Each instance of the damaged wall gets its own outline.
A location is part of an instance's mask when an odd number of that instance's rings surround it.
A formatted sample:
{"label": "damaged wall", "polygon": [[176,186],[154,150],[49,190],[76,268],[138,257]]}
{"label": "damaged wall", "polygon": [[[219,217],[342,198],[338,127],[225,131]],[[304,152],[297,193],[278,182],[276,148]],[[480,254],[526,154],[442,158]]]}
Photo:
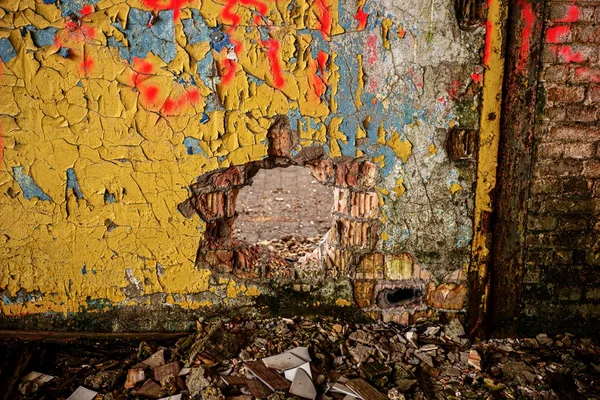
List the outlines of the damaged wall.
{"label": "damaged wall", "polygon": [[[100,1],[6,0],[0,6],[0,298],[4,327],[23,323],[22,317],[38,328],[54,318],[94,319],[96,310],[123,316],[136,306],[171,313],[175,310],[197,310],[201,314],[219,307],[245,305],[271,290],[265,283],[215,275],[212,270],[194,265],[205,225],[197,216],[186,220],[177,207],[190,196],[190,185],[207,172],[264,159],[267,155],[267,132],[278,114],[287,116],[300,141],[293,155],[312,146],[324,147],[327,159],[363,159],[379,167],[377,193],[380,205],[376,250],[389,271],[409,263],[410,274],[393,275],[408,281],[425,272],[427,301],[417,310],[398,309],[389,319],[404,321],[438,310],[462,310],[466,291],[464,284],[471,246],[475,168],[470,158],[450,161],[446,147],[452,129],[459,138],[465,131],[478,129],[484,31],[479,21],[460,21],[471,29],[460,29],[452,1],[373,2],[341,0],[234,0],[218,1],[104,0]],[[340,305],[376,299],[371,291],[361,298],[362,284],[351,290],[322,289],[323,298]],[[180,329],[184,326],[156,320],[124,322],[114,317],[105,329]],[[389,281],[391,276],[362,271],[367,286]]]}
{"label": "damaged wall", "polygon": [[600,319],[600,291],[597,286],[600,279],[600,113],[600,55],[598,51],[600,42],[600,1],[563,2],[554,0],[547,3],[538,102],[539,113],[534,134],[533,166],[529,197],[525,260],[520,315],[520,331],[525,334],[541,330],[551,333],[568,331],[597,336]]}

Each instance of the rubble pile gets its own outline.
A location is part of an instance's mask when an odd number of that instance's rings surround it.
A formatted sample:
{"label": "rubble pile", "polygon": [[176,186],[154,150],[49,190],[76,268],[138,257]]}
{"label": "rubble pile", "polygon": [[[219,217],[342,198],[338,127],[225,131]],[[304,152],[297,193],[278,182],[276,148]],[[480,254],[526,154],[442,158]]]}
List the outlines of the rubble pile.
{"label": "rubble pile", "polygon": [[285,236],[281,238],[262,241],[259,241],[257,244],[265,246],[272,252],[277,254],[288,262],[295,262],[304,256],[312,253],[318,242],[323,238],[319,236],[315,237],[291,236]]}
{"label": "rubble pile", "polygon": [[250,400],[254,398],[275,400],[292,399],[382,400],[425,399],[600,399],[600,348],[595,340],[577,338],[569,334],[552,337],[542,334],[535,338],[493,340],[472,344],[465,337],[464,328],[456,318],[445,324],[426,324],[408,327],[389,324],[348,324],[332,318],[303,318],[197,323],[197,332],[166,346],[141,342],[137,352],[120,359],[99,360],[80,354],[58,360],[54,370],[30,372],[21,380],[16,399],[69,399],[73,400],[162,399]]}

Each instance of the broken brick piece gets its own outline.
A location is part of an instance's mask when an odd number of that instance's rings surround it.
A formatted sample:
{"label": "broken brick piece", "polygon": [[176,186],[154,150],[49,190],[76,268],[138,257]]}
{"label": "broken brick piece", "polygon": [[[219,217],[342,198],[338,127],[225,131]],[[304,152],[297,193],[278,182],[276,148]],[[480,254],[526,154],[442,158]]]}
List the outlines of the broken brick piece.
{"label": "broken brick piece", "polygon": [[132,388],[139,382],[143,381],[145,378],[145,374],[143,369],[141,368],[131,368],[133,369],[129,369],[124,387],[127,389]]}
{"label": "broken brick piece", "polygon": [[181,369],[179,361],[176,361],[153,369],[153,378],[157,381],[161,381],[165,378],[169,376],[178,376]]}
{"label": "broken brick piece", "polygon": [[138,395],[145,396],[158,399],[162,397],[161,390],[161,386],[152,380],[148,379],[141,388],[134,392]]}
{"label": "broken brick piece", "polygon": [[259,361],[253,361],[249,362],[244,362],[244,366],[249,370],[259,379],[265,384],[273,391],[289,389],[291,384],[284,378],[280,375],[265,366],[263,362]]}

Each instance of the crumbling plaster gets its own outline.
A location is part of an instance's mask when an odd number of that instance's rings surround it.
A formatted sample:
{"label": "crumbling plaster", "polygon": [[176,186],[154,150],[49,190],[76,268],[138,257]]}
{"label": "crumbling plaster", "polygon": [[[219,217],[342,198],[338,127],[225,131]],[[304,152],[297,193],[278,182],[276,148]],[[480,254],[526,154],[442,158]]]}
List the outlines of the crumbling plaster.
{"label": "crumbling plaster", "polygon": [[194,309],[225,304],[247,304],[264,289],[230,279],[214,278],[209,270],[196,268],[194,263],[203,225],[198,218],[185,219],[176,207],[189,196],[189,187],[201,173],[264,158],[267,152],[266,135],[274,116],[287,115],[300,137],[300,146],[322,145],[332,159],[341,156],[364,157],[380,166],[381,185],[377,188],[382,206],[378,247],[384,252],[410,252],[439,281],[467,267],[472,235],[474,166],[468,163],[449,162],[444,143],[451,128],[478,129],[484,29],[459,30],[451,0],[384,2],[319,0],[238,0],[216,1],[104,0],[100,1],[4,0],[0,7],[0,308],[6,317],[40,313],[74,313],[118,306],[165,304]]}

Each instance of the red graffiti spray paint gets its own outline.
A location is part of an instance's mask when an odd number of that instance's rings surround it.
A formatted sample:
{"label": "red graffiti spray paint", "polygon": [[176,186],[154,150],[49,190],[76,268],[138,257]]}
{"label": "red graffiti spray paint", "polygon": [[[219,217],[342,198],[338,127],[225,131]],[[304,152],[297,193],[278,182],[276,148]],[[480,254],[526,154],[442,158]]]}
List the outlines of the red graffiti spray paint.
{"label": "red graffiti spray paint", "polygon": [[149,86],[141,89],[140,90],[141,92],[145,101],[149,103],[153,103],[156,99],[158,95],[159,91],[159,87],[152,85]]}
{"label": "red graffiti spray paint", "polygon": [[170,0],[166,3],[161,0],[142,0],[143,4],[147,7],[157,11],[171,10],[175,13],[173,15],[173,20],[176,21],[179,19],[181,12],[181,8],[190,2],[190,0]]}
{"label": "red graffiti spray paint", "polygon": [[237,70],[237,63],[235,60],[225,59],[222,64],[222,70],[223,72],[221,76],[221,83],[225,85],[229,84],[232,80]]}
{"label": "red graffiti spray paint", "polygon": [[332,21],[332,17],[330,7],[325,4],[325,0],[315,0],[315,5],[316,5],[320,15],[318,17],[320,24],[320,30],[324,38],[328,39],[331,33]]}
{"label": "red graffiti spray paint", "polygon": [[284,81],[281,64],[279,57],[280,44],[278,40],[274,39],[270,39],[267,41],[262,41],[263,45],[267,48],[267,57],[269,61],[271,68],[272,73],[275,87],[281,89],[284,85]]}
{"label": "red graffiti spray paint", "polygon": [[485,42],[483,60],[483,65],[486,67],[490,66],[489,65],[489,60],[491,55],[492,49],[492,22],[488,20],[487,22],[486,20],[486,29]]}
{"label": "red graffiti spray paint", "polygon": [[576,52],[572,50],[570,46],[562,45],[564,46],[552,46],[551,51],[560,58],[562,62],[569,63],[573,62],[574,63],[580,63],[584,61],[584,57],[580,52]]}
{"label": "red graffiti spray paint", "polygon": [[377,61],[378,59],[376,45],[377,47],[377,36],[375,35],[370,35],[367,39],[365,52],[367,57],[367,61],[370,65],[374,65]]}
{"label": "red graffiti spray paint", "polygon": [[567,13],[564,17],[560,19],[554,20],[554,22],[562,22],[569,23],[578,21],[578,20],[580,16],[580,11],[578,7],[574,5],[571,5],[568,9]]}
{"label": "red graffiti spray paint", "polygon": [[79,13],[83,16],[86,16],[94,12],[95,11],[93,6],[91,5],[84,5],[80,11],[79,9]]}
{"label": "red graffiti spray paint", "polygon": [[180,96],[172,98],[168,98],[163,105],[161,112],[163,114],[175,114],[181,112],[186,106],[190,105],[194,105],[198,103],[200,99],[200,94],[197,89],[193,89]]}
{"label": "red graffiti spray paint", "polygon": [[317,59],[319,66],[320,71],[322,76],[324,76],[327,61],[329,57],[329,55],[324,52],[325,51],[320,50],[317,56]]}
{"label": "red graffiti spray paint", "polygon": [[585,80],[596,83],[600,83],[600,71],[589,69],[591,68],[584,67],[580,67],[575,70],[575,76],[580,80]]}
{"label": "red graffiti spray paint", "polygon": [[80,64],[79,68],[81,74],[85,74],[86,75],[90,73],[93,69],[95,65],[95,61],[90,57],[86,56]]}
{"label": "red graffiti spray paint", "polygon": [[145,80],[148,78],[146,75],[151,74],[154,70],[154,66],[149,62],[134,56],[133,63],[133,72],[131,78],[131,82],[132,86],[137,87]]}
{"label": "red graffiti spray paint", "polygon": [[358,21],[357,31],[362,31],[366,26],[369,14],[365,12],[364,11],[362,5],[358,10],[354,18]]}
{"label": "red graffiti spray paint", "polygon": [[516,66],[518,72],[523,73],[526,65],[527,59],[529,55],[531,43],[531,36],[535,21],[535,15],[531,3],[526,0],[518,1],[519,6],[522,8],[521,13],[524,25],[523,24],[521,46],[519,52],[519,59]]}
{"label": "red graffiti spray paint", "polygon": [[560,43],[564,42],[566,38],[570,35],[571,29],[569,25],[565,25],[561,26],[557,26],[547,29],[546,34],[546,41],[549,43]]}

